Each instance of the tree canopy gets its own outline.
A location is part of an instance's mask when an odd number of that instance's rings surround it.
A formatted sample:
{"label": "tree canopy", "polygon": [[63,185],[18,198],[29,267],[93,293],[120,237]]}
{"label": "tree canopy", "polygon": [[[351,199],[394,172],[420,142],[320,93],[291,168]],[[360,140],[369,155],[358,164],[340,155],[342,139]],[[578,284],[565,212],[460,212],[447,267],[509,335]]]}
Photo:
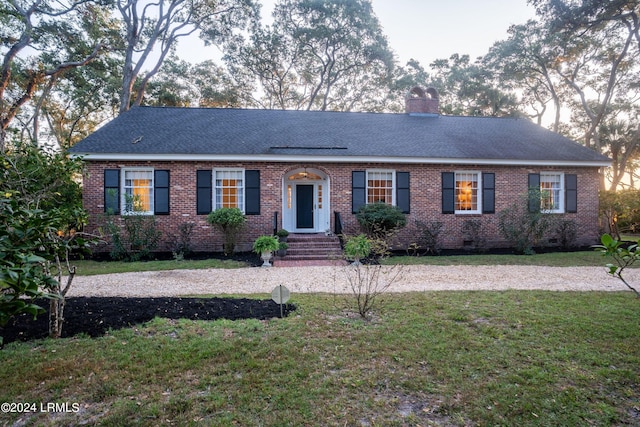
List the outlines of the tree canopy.
{"label": "tree canopy", "polygon": [[266,108],[321,110],[354,110],[375,109],[375,98],[379,89],[385,89],[384,83],[392,74],[395,60],[369,0],[339,0],[327,1],[305,0],[281,0],[276,5],[273,15],[274,21],[272,26],[258,26],[254,28],[247,42],[232,45],[225,59],[232,70],[248,70],[258,82],[264,95],[256,100],[256,104]]}
{"label": "tree canopy", "polygon": [[[146,2],[139,0],[65,0],[52,3],[41,0],[5,0],[0,6],[0,152],[13,138],[37,144],[48,140],[65,149],[84,137],[106,120],[137,105],[156,105],[384,112],[402,112],[404,94],[415,85],[437,87],[442,114],[527,117],[613,158],[613,167],[608,173],[612,189],[638,182],[636,166],[640,157],[640,20],[637,0],[566,0],[528,0],[537,10],[536,18],[510,27],[507,38],[495,41],[484,56],[474,59],[459,51],[426,65],[413,60],[401,65],[387,39],[370,0],[278,0],[268,26],[260,18],[260,0],[189,0]],[[222,49],[221,61],[204,58],[198,63],[187,63],[177,48],[177,40],[195,36]]]}
{"label": "tree canopy", "polygon": [[[91,17],[92,8],[87,0],[49,3],[39,0],[28,1],[20,0],[8,0],[0,3],[0,32],[2,63],[0,67],[0,152],[4,152],[8,129],[29,102],[36,101],[30,107],[37,108],[46,95],[61,77],[69,70],[87,65],[99,55],[105,46],[96,38],[91,26],[96,23]],[[37,140],[38,129],[37,122],[37,115],[32,115],[29,121],[34,121],[32,139]]]}

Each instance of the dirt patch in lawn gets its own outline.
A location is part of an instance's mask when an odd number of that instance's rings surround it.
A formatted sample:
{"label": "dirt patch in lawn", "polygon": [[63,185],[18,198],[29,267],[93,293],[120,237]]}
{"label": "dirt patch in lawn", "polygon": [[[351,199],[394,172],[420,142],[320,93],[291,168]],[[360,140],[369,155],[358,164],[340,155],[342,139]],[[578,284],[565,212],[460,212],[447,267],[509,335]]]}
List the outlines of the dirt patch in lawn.
{"label": "dirt patch in lawn", "polygon": [[[271,300],[263,300],[244,298],[186,298],[172,297],[150,298],[106,297],[69,297],[65,307],[65,320],[62,337],[69,337],[79,334],[86,334],[92,337],[102,336],[111,329],[120,329],[147,322],[156,317],[175,319],[208,320],[226,319],[233,320],[254,318],[263,320],[280,316],[280,306]],[[45,338],[48,334],[48,312],[39,316],[34,320],[32,316],[24,315],[16,316],[4,328],[0,328],[0,333],[5,343]],[[284,316],[296,309],[294,305],[286,304],[284,308]],[[49,302],[41,300],[36,302],[40,306],[48,309]]]}

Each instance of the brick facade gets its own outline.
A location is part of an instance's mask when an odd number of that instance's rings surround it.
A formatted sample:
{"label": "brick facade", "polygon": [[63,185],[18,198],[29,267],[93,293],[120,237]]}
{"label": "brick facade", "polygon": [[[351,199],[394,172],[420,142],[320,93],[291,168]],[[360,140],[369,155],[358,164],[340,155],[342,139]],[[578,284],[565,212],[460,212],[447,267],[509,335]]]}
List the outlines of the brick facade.
{"label": "brick facade", "polygon": [[[140,161],[87,161],[84,182],[84,205],[90,215],[90,231],[98,228],[104,224],[104,170],[128,167],[143,167],[170,171],[170,214],[156,216],[158,226],[164,235],[159,250],[170,250],[168,243],[170,236],[177,235],[180,224],[191,221],[196,225],[192,243],[196,251],[222,251],[222,236],[206,222],[206,215],[196,215],[196,171],[217,168],[240,168],[260,171],[260,194],[261,200],[260,215],[247,215],[247,226],[242,235],[238,250],[250,250],[252,241],[260,234],[270,234],[273,230],[274,213],[278,213],[278,228],[282,227],[283,181],[290,171],[303,167],[322,171],[328,176],[331,229],[335,228],[333,212],[340,212],[346,233],[358,233],[357,221],[352,211],[352,171],[363,171],[369,169],[383,169],[410,173],[410,211],[406,228],[398,236],[397,248],[406,247],[415,241],[417,220],[425,222],[440,221],[444,226],[443,237],[444,249],[462,249],[465,245],[462,227],[465,221],[471,219],[481,219],[488,247],[502,247],[506,244],[497,232],[498,212],[508,207],[528,189],[528,173],[555,171],[577,175],[577,213],[560,214],[576,222],[579,232],[577,245],[593,245],[598,239],[598,167],[568,168],[549,168],[510,166],[436,165],[371,163],[329,163],[319,164],[309,163],[299,164],[280,162],[241,162],[179,161],[172,162]],[[456,171],[467,171],[495,173],[495,214],[442,214],[442,198],[441,173]],[[121,221],[121,216],[116,216],[116,221]],[[108,250],[103,245],[99,250]]]}

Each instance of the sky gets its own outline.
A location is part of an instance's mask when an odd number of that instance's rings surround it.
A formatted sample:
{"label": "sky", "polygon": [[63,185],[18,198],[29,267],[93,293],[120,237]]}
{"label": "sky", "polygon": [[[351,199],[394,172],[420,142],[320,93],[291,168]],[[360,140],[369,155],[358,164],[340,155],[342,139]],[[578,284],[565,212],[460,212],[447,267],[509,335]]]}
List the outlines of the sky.
{"label": "sky", "polygon": [[[425,68],[436,59],[448,58],[455,53],[470,55],[472,60],[487,53],[494,42],[506,39],[509,26],[523,23],[535,17],[535,9],[524,0],[371,0],[374,12],[382,25],[384,33],[402,65],[412,58],[418,60]],[[179,56],[183,59],[195,63],[210,59],[220,60],[221,54],[216,47],[205,47],[198,39],[180,43]],[[262,0],[262,17],[269,17],[276,0]]]}
{"label": "sky", "polygon": [[487,53],[488,49],[497,41],[507,39],[507,29],[514,24],[521,24],[535,17],[535,9],[527,4],[526,0],[372,0],[373,9],[380,22],[392,48],[397,54],[402,65],[412,58],[417,59],[425,68],[436,59],[448,58],[454,53],[469,54],[472,60]]}

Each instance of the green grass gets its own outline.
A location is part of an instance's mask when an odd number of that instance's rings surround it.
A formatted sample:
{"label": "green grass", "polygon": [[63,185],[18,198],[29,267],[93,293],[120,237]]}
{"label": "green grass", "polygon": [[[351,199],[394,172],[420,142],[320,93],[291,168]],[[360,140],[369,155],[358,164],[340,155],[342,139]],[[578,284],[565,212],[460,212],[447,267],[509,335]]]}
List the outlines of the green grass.
{"label": "green grass", "polygon": [[161,260],[132,262],[116,261],[75,260],[71,263],[77,267],[77,274],[84,276],[103,274],[131,272],[146,271],[154,271],[184,269],[198,269],[221,268],[227,269],[247,267],[246,263],[239,261],[231,260],[209,259],[203,260]]}
{"label": "green grass", "polygon": [[437,256],[395,256],[387,259],[383,262],[389,264],[422,265],[526,265],[549,266],[563,267],[584,266],[603,266],[610,261],[600,253],[595,251],[579,251],[577,252],[558,252],[529,255],[491,254],[481,254]]}
{"label": "green grass", "polygon": [[[424,265],[530,265],[553,266],[604,266],[609,260],[596,251],[581,251],[579,252],[563,252],[526,255],[485,254],[481,255],[433,256],[394,256],[383,261],[387,264]],[[183,269],[234,268],[248,267],[248,264],[239,261],[214,259],[204,260],[186,260],[178,261],[174,260],[133,262],[113,261],[101,261],[81,260],[73,261],[73,265],[77,265],[77,274],[84,276],[102,274],[144,271],[153,271]]]}
{"label": "green grass", "polygon": [[11,425],[21,418],[28,425],[77,425],[81,422],[104,426],[138,425],[295,426],[376,426],[481,425],[485,426],[636,425],[640,424],[640,334],[638,330],[640,302],[629,293],[587,293],[507,291],[503,292],[428,292],[385,296],[371,321],[365,322],[347,314],[341,298],[313,294],[293,296],[298,309],[289,319],[199,322],[195,321],[156,319],[144,325],[111,332],[108,336],[92,339],[84,337],[9,344],[0,353],[0,402],[78,402],[82,410],[76,414],[32,414],[0,413],[0,424]]}

